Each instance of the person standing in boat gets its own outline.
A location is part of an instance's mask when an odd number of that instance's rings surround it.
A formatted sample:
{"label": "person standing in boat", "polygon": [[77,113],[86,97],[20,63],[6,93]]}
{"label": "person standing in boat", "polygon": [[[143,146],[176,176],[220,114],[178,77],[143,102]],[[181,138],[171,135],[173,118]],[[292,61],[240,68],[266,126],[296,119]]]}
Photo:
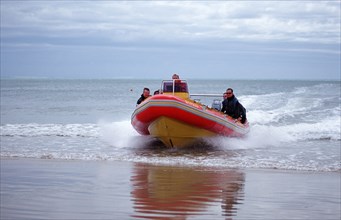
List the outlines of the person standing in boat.
{"label": "person standing in boat", "polygon": [[172,77],[173,81],[175,79],[180,79],[179,75],[175,73],[174,73]]}
{"label": "person standing in boat", "polygon": [[173,80],[175,85],[174,86],[174,91],[177,92],[187,92],[187,87],[183,84],[181,82],[180,78],[178,74],[174,73],[172,76],[172,80]]}
{"label": "person standing in boat", "polygon": [[222,106],[221,112],[230,116],[235,119],[236,123],[238,121],[244,124],[246,121],[246,109],[243,107],[235,96],[232,88],[228,88],[225,93],[227,97],[222,103],[223,108]]}
{"label": "person standing in boat", "polygon": [[140,98],[138,99],[137,104],[138,105],[141,103],[150,96],[150,92],[149,88],[144,88],[143,91],[143,93],[142,93]]}

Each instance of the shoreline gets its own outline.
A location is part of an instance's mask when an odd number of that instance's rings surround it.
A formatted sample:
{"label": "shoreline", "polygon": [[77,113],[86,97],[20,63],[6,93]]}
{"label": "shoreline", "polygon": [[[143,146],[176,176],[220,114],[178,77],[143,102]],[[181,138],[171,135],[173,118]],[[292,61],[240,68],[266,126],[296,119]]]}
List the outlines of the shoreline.
{"label": "shoreline", "polygon": [[188,166],[180,166],[158,165],[120,161],[88,161],[21,158],[1,158],[1,219],[110,219],[159,218],[224,219],[229,217],[236,219],[340,219],[340,172],[320,172],[266,169],[246,169]]}
{"label": "shoreline", "polygon": [[135,163],[144,164],[154,166],[158,166],[181,167],[189,168],[208,169],[217,169],[234,170],[238,170],[246,172],[275,172],[291,172],[300,174],[314,174],[314,173],[318,174],[337,173],[341,175],[341,168],[338,170],[310,170],[288,169],[272,167],[261,167],[257,168],[251,167],[234,167],[209,165],[203,166],[205,165],[189,164],[170,164],[159,162],[161,163],[153,162],[149,163],[147,162],[120,160],[111,160],[101,159],[95,160],[91,159],[87,160],[79,159],[67,159],[55,158],[45,157],[41,158],[25,157],[14,157],[0,156],[0,160],[16,160],[39,161],[63,162],[96,163],[125,163],[129,164],[130,163],[134,164]]}

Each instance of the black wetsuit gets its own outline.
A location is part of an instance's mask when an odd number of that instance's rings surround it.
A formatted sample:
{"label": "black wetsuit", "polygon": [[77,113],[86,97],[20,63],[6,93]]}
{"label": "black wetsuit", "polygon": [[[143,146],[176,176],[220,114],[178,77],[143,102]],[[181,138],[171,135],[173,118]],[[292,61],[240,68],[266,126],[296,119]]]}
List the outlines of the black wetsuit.
{"label": "black wetsuit", "polygon": [[221,110],[224,113],[230,116],[235,119],[238,119],[240,116],[241,118],[241,123],[245,123],[246,119],[246,112],[245,108],[241,105],[235,96],[233,95],[231,98],[225,99],[222,103],[223,106]]}
{"label": "black wetsuit", "polygon": [[137,105],[138,105],[146,99],[147,98],[143,96],[143,93],[139,99],[138,98]]}

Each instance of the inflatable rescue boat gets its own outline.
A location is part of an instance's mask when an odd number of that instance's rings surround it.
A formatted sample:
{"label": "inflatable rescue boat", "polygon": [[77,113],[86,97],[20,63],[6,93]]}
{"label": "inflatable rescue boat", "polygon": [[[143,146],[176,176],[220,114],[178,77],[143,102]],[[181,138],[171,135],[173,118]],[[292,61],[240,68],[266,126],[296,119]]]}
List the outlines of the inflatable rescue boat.
{"label": "inflatable rescue boat", "polygon": [[137,106],[131,117],[131,123],[135,130],[142,135],[150,135],[162,141],[167,147],[184,147],[189,145],[199,139],[207,137],[220,136],[224,136],[239,137],[243,136],[249,132],[249,125],[247,121],[243,124],[228,116],[218,110],[202,104],[190,98],[188,87],[186,80],[175,79],[162,81],[161,94],[155,95],[149,97]]}

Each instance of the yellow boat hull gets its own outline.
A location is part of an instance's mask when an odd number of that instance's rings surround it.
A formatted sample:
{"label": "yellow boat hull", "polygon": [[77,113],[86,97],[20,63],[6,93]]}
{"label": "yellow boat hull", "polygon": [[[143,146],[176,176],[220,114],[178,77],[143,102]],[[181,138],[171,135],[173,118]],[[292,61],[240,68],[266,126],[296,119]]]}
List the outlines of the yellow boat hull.
{"label": "yellow boat hull", "polygon": [[161,140],[166,146],[171,147],[185,147],[189,145],[199,138],[207,137],[216,136],[217,134],[207,130],[186,124],[177,120],[162,116],[158,118],[149,125],[148,130],[151,135]]}

